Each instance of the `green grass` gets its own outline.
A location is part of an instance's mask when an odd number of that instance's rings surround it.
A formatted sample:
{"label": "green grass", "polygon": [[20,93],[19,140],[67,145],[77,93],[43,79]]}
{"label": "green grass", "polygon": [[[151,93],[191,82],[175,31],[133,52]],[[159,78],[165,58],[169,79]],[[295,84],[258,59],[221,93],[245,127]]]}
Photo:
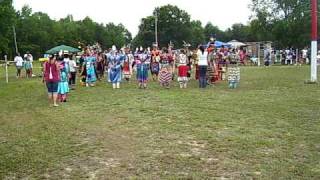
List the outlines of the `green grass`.
{"label": "green grass", "polygon": [[152,82],[147,90],[139,90],[135,83],[123,83],[121,90],[112,90],[110,85],[102,82],[93,88],[78,87],[69,97],[69,101],[57,108],[49,107],[46,97],[46,89],[39,78],[15,80],[13,67],[10,68],[10,84],[5,84],[3,67],[1,71],[0,88],[0,179],[79,179],[83,178],[96,179],[117,179],[121,178],[136,179],[301,179],[320,179],[320,84],[303,84],[309,77],[309,67],[277,67],[268,68],[247,67],[242,69],[241,86],[235,90],[228,90],[226,83],[220,83],[216,86],[203,90],[198,89],[197,82],[192,81],[187,90],[180,90],[177,83],[169,90],[163,89],[156,83]]}

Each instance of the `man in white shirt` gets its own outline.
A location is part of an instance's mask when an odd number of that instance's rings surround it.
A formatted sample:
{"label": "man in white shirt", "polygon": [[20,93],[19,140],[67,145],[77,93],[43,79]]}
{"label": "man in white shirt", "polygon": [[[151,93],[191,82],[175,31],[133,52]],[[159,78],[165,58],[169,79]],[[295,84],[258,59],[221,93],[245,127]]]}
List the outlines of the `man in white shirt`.
{"label": "man in white shirt", "polygon": [[17,73],[17,78],[20,78],[21,76],[21,70],[23,67],[23,59],[20,55],[20,53],[17,53],[17,55],[14,59],[15,65],[16,65]]}

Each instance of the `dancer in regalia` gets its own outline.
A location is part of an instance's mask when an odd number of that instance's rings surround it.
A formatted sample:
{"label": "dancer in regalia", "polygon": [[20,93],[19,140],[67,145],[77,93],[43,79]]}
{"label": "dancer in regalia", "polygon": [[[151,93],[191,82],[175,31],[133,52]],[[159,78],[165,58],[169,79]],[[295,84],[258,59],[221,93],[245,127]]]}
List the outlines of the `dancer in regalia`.
{"label": "dancer in regalia", "polygon": [[165,66],[171,66],[173,62],[173,57],[171,53],[170,54],[167,48],[163,48],[162,50],[162,54],[160,56],[160,62],[161,68]]}
{"label": "dancer in regalia", "polygon": [[109,73],[108,80],[112,83],[113,89],[118,89],[120,88],[120,84],[122,79],[122,67],[125,56],[121,54],[117,51],[116,46],[113,46],[112,49],[111,53],[109,55],[108,60],[109,66],[109,70],[108,75]]}
{"label": "dancer in regalia", "polygon": [[97,58],[97,73],[96,73],[98,76],[99,81],[101,81],[102,77],[103,79],[105,68],[105,58],[103,53],[99,52]]}
{"label": "dancer in regalia", "polygon": [[170,87],[170,83],[172,80],[172,74],[169,66],[162,66],[160,71],[159,74],[159,82],[161,86],[166,88],[167,89],[171,88]]}
{"label": "dancer in regalia", "polygon": [[195,80],[198,80],[199,78],[199,68],[198,64],[199,60],[198,53],[197,54],[198,50],[197,48],[196,50],[194,50],[191,57],[193,66],[195,70]]}
{"label": "dancer in regalia", "polygon": [[68,79],[68,83],[69,81],[69,77],[71,76],[70,71],[70,59],[69,52],[67,51],[63,51],[63,60],[65,63],[65,67]]}
{"label": "dancer in regalia", "polygon": [[227,71],[228,73],[228,78],[229,88],[231,89],[236,89],[240,81],[240,69],[238,65],[240,58],[236,55],[237,54],[233,51],[230,56],[230,64]]}
{"label": "dancer in regalia", "polygon": [[58,100],[61,102],[66,102],[67,100],[67,94],[69,93],[68,74],[68,66],[67,62],[63,61],[59,61],[60,75],[60,80],[58,84]]}
{"label": "dancer in regalia", "polygon": [[160,53],[158,49],[157,50],[157,45],[155,45],[154,44],[153,49],[151,53],[151,61],[150,68],[152,76],[152,77],[154,81],[158,79],[158,75],[160,70]]}
{"label": "dancer in regalia", "polygon": [[134,57],[131,53],[129,48],[125,48],[125,57],[123,65],[123,76],[125,80],[129,82],[131,78],[133,72],[132,68],[133,60],[134,62]]}
{"label": "dancer in regalia", "polygon": [[82,86],[86,86],[86,80],[87,74],[86,65],[87,64],[83,63],[81,72],[80,73],[80,85]]}
{"label": "dancer in regalia", "polygon": [[85,65],[86,77],[86,87],[92,86],[91,87],[95,86],[96,80],[97,80],[96,75],[95,69],[96,57],[90,49],[87,49],[87,54],[84,60]]}
{"label": "dancer in regalia", "polygon": [[147,88],[148,74],[148,68],[150,63],[150,59],[151,57],[147,50],[144,52],[142,47],[140,47],[140,50],[136,56],[135,62],[137,69],[137,79],[139,84],[139,88]]}
{"label": "dancer in regalia", "polygon": [[184,42],[184,51],[187,57],[187,63],[188,69],[187,76],[189,81],[191,77],[192,65],[192,54],[190,50],[189,51],[189,47],[192,46],[188,43]]}
{"label": "dancer in regalia", "polygon": [[214,45],[211,44],[208,49],[208,61],[209,59],[208,63],[207,76],[207,80],[208,84],[214,84],[216,80],[216,76],[215,71],[216,71],[215,58],[216,54],[215,50]]}
{"label": "dancer in regalia", "polygon": [[188,62],[188,58],[186,54],[185,50],[181,50],[181,53],[179,54],[178,71],[178,81],[180,85],[180,88],[187,88],[188,78],[188,69],[189,71]]}

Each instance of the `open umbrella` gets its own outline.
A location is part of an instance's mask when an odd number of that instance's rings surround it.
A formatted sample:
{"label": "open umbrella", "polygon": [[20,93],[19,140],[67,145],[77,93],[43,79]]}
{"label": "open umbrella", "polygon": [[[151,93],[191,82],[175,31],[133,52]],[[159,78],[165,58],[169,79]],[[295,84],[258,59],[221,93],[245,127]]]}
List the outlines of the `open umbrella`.
{"label": "open umbrella", "polygon": [[48,54],[56,54],[60,52],[61,51],[67,51],[71,53],[75,53],[80,52],[82,51],[76,48],[72,48],[74,47],[64,45],[60,45],[60,46],[55,47],[45,52]]}

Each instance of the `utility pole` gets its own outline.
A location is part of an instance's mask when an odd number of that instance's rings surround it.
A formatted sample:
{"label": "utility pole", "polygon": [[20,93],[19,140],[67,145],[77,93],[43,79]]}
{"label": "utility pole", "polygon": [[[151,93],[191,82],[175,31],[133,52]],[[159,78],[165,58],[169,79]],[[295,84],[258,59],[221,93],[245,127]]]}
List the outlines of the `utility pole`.
{"label": "utility pole", "polygon": [[155,42],[158,48],[158,18],[157,11],[155,11]]}
{"label": "utility pole", "polygon": [[14,42],[15,44],[15,51],[17,55],[18,52],[17,42],[16,35],[15,26],[13,26]]}
{"label": "utility pole", "polygon": [[317,47],[318,33],[318,29],[317,25],[318,25],[317,15],[318,9],[317,4],[317,0],[311,0],[311,19],[312,23],[311,34],[311,82],[317,82]]}

